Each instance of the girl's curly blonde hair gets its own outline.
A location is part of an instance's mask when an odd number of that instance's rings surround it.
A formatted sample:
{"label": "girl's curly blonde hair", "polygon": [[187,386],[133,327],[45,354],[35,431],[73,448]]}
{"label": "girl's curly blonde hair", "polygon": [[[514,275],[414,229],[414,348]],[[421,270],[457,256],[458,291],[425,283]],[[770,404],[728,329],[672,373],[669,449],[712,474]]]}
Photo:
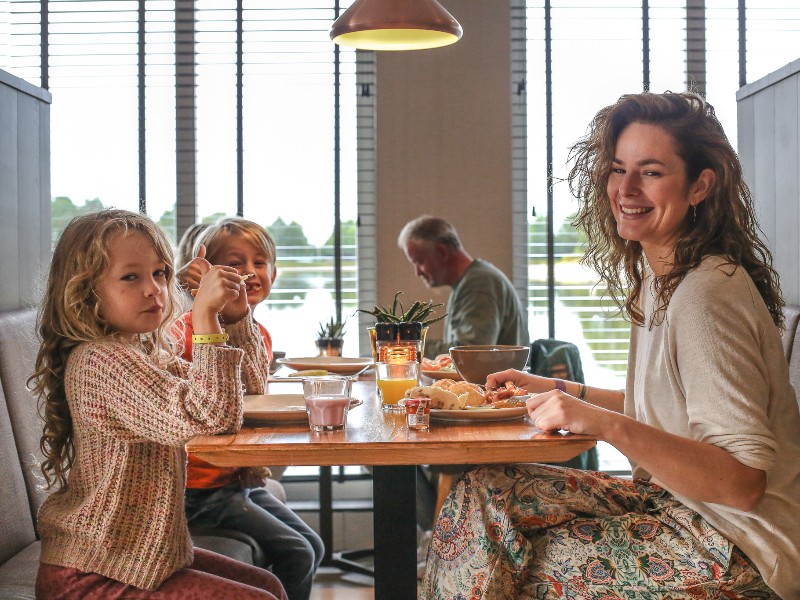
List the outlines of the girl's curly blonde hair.
{"label": "girl's curly blonde hair", "polygon": [[148,217],[128,211],[109,209],[74,218],[63,231],[54,251],[44,297],[39,310],[37,326],[41,342],[34,372],[27,381],[40,400],[39,412],[44,421],[40,448],[45,458],[40,467],[49,489],[56,484],[63,488],[74,457],[72,422],[64,388],[65,369],[70,352],[80,343],[115,337],[115,332],[105,323],[95,288],[109,268],[109,240],[116,232],[140,232],[150,239],[158,256],[166,265],[168,293],[162,320],[157,330],[138,336],[142,350],[160,364],[171,361],[178,351],[179,342],[170,328],[180,312],[174,272],[172,247],[165,233]]}
{"label": "girl's curly blonde hair", "polygon": [[708,256],[719,255],[732,265],[744,268],[753,280],[776,325],[783,326],[782,299],[777,272],[773,269],[771,253],[761,239],[750,192],[744,180],[739,160],[715,115],[713,107],[697,94],[668,92],[663,94],[645,93],[622,96],[616,103],[600,110],[591,122],[588,134],[572,147],[570,157],[574,164],[569,175],[570,190],[581,202],[574,224],[586,232],[588,244],[584,261],[599,274],[611,297],[636,325],[643,325],[644,317],[639,304],[643,283],[645,258],[640,244],[623,239],[618,233],[607,191],[607,184],[618,138],[626,127],[633,123],[651,124],[659,127],[671,136],[685,165],[687,182],[695,182],[704,169],[712,169],[717,178],[706,200],[696,206],[696,217],[689,211],[678,235],[669,272],[656,278],[658,307],[650,324],[661,322],[672,294],[687,273],[698,266]]}

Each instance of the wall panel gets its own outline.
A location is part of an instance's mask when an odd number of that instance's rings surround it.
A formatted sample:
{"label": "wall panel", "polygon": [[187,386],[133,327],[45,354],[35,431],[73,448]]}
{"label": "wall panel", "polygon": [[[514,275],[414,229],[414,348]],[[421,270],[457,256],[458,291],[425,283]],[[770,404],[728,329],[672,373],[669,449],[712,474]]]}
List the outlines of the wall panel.
{"label": "wall panel", "polygon": [[10,310],[33,304],[50,260],[50,203],[49,122],[50,93],[0,70],[0,250],[1,264],[0,310]]}
{"label": "wall panel", "polygon": [[800,60],[796,60],[761,79],[740,89],[737,93],[739,136],[739,153],[747,181],[753,193],[761,226],[774,257],[774,264],[780,275],[784,298],[787,303],[800,303],[800,140]]}

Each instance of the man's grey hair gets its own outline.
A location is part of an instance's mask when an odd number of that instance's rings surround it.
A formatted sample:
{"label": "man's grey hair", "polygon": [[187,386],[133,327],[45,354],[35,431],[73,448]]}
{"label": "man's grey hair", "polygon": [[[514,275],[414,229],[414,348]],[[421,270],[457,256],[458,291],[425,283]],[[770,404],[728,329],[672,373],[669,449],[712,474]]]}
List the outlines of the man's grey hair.
{"label": "man's grey hair", "polygon": [[441,218],[428,215],[423,215],[405,224],[398,237],[398,245],[401,249],[405,249],[406,244],[409,239],[421,241],[431,242],[435,244],[443,244],[456,251],[460,250],[462,246],[457,232],[454,226],[447,221]]}

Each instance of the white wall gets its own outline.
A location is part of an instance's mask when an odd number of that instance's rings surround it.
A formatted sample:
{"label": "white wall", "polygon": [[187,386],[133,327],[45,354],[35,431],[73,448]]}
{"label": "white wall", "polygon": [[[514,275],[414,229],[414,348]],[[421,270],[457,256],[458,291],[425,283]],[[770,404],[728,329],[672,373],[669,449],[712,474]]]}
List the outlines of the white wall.
{"label": "white wall", "polygon": [[[441,3],[456,17],[465,31],[462,40],[451,46],[432,50],[376,53],[377,90],[376,203],[376,301],[386,305],[402,289],[404,302],[432,299],[446,304],[450,288],[428,290],[416,276],[396,242],[400,230],[407,221],[425,213],[442,217],[454,223],[469,254],[491,261],[511,277],[515,259],[514,230],[524,238],[526,230],[525,206],[515,207],[512,198],[512,124],[510,1],[446,0]],[[441,322],[429,334],[441,338]],[[517,258],[525,264],[524,246]],[[526,281],[518,286],[526,290]]]}
{"label": "white wall", "polygon": [[747,182],[751,189],[761,227],[774,257],[774,265],[780,275],[784,299],[787,303],[800,304],[800,58],[765,77],[742,88],[737,92],[738,114],[738,149]]}

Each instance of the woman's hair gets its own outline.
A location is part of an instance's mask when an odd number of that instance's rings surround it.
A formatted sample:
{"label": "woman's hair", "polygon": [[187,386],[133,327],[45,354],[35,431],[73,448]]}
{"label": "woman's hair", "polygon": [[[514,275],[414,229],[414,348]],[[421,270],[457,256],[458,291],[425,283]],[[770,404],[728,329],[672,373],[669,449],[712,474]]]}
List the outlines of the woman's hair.
{"label": "woman's hair", "polygon": [[217,221],[213,226],[209,227],[198,236],[194,243],[193,256],[197,253],[200,243],[206,246],[206,259],[212,264],[218,264],[220,255],[225,249],[231,238],[236,237],[244,240],[260,251],[264,253],[268,260],[274,267],[276,260],[276,248],[274,240],[267,230],[257,223],[238,217],[228,217]]}
{"label": "woman's hair", "polygon": [[175,265],[179,269],[191,261],[195,257],[194,250],[196,241],[200,234],[208,228],[210,224],[204,223],[195,223],[186,229],[179,242],[176,251]]}
{"label": "woman's hair", "polygon": [[40,413],[44,421],[40,447],[44,457],[41,467],[48,489],[56,483],[63,487],[74,458],[71,416],[65,393],[65,368],[70,353],[79,343],[116,337],[102,315],[102,307],[94,290],[109,268],[109,240],[116,233],[140,232],[150,239],[159,258],[166,264],[167,282],[169,291],[162,320],[157,330],[138,336],[142,351],[160,362],[175,356],[179,344],[170,329],[179,312],[174,275],[172,247],[165,233],[146,216],[122,210],[109,209],[73,218],[64,230],[53,253],[45,294],[39,310],[37,327],[41,342],[36,360],[35,369],[28,382],[40,399]]}
{"label": "woman's hair", "polygon": [[628,314],[634,324],[643,325],[644,317],[639,304],[643,283],[645,258],[640,243],[624,240],[618,233],[607,191],[607,185],[618,140],[623,130],[632,123],[651,124],[659,127],[673,138],[678,153],[685,165],[687,183],[694,183],[704,169],[712,169],[717,177],[707,198],[696,206],[696,216],[689,210],[677,237],[670,272],[655,278],[658,306],[649,325],[660,322],[675,289],[689,271],[697,267],[706,256],[721,255],[731,264],[743,267],[753,280],[775,323],[779,327],[783,325],[782,300],[777,272],[773,269],[771,253],[761,240],[749,190],[744,181],[741,166],[710,104],[697,94],[668,92],[663,94],[645,93],[622,96],[616,103],[600,110],[591,122],[588,133],[571,148],[570,157],[574,164],[569,175],[570,190],[581,202],[573,225],[582,227],[589,239],[584,262],[596,270],[616,304]]}
{"label": "woman's hair", "polygon": [[418,240],[435,244],[442,244],[449,247],[455,251],[460,250],[462,246],[457,232],[454,226],[447,221],[441,218],[428,215],[423,215],[411,221],[406,224],[401,231],[398,238],[398,246],[403,250],[409,239]]}

